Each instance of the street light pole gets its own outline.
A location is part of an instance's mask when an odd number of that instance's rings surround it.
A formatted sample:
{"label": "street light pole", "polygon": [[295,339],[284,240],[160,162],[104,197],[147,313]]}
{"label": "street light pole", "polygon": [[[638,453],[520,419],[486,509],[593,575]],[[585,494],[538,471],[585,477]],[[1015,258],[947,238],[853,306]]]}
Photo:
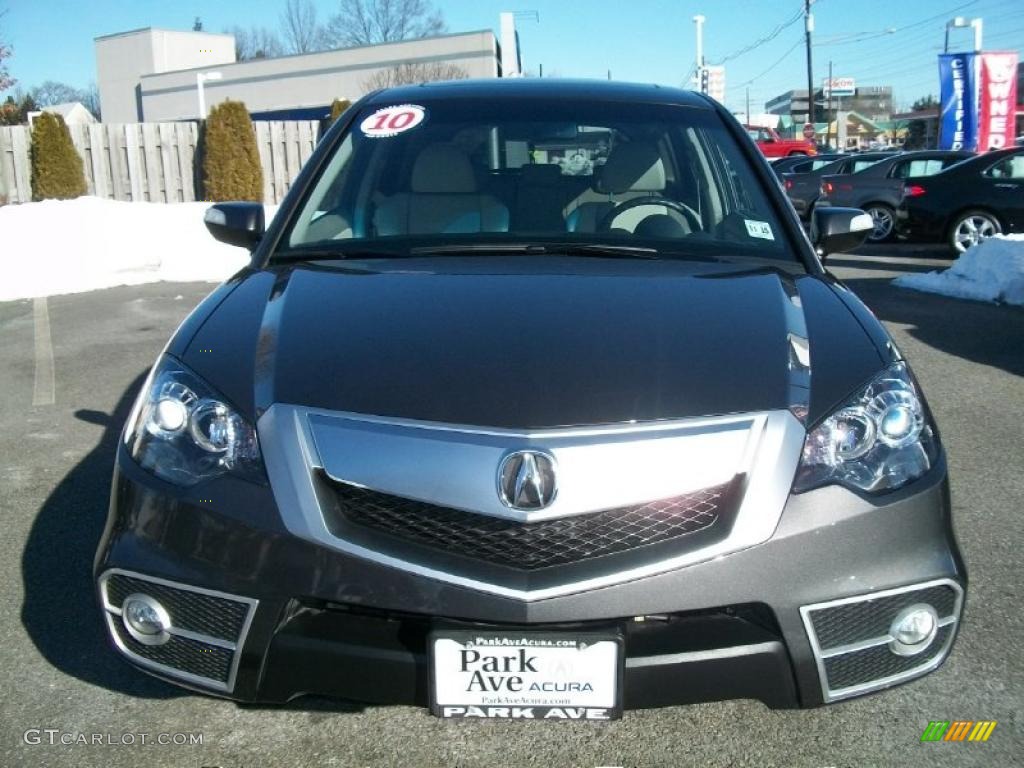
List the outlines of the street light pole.
{"label": "street light pole", "polygon": [[812,54],[812,34],[814,26],[814,21],[813,16],[810,11],[812,0],[805,0],[804,8],[805,26],[807,72],[808,98],[808,116],[807,121],[812,124],[815,122],[813,83]]}
{"label": "street light pole", "polygon": [[945,29],[944,53],[948,53],[949,47],[950,30],[952,29],[972,27],[974,34],[974,52],[982,52],[983,28],[983,18],[968,19],[964,17],[955,17],[947,22]]}
{"label": "street light pole", "polygon": [[201,121],[206,119],[206,109],[204,87],[205,81],[219,80],[223,77],[221,72],[200,72],[196,74],[198,109],[198,116]]}

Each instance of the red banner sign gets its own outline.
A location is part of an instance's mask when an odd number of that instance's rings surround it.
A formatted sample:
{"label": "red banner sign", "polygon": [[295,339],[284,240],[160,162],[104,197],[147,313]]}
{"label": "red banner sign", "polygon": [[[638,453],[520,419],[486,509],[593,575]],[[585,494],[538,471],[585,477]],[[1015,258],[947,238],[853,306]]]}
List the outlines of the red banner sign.
{"label": "red banner sign", "polygon": [[1000,52],[979,54],[979,127],[978,152],[1014,146],[1015,118],[1017,99],[1017,72],[1018,54],[1014,52]]}

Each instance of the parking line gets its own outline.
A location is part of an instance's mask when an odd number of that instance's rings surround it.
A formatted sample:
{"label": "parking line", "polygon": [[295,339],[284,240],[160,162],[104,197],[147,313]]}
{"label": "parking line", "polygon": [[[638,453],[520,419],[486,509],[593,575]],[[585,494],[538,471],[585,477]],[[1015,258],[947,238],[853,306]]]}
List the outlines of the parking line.
{"label": "parking line", "polygon": [[52,405],[55,401],[55,390],[54,359],[52,347],[47,297],[35,298],[33,303],[35,372],[32,406]]}

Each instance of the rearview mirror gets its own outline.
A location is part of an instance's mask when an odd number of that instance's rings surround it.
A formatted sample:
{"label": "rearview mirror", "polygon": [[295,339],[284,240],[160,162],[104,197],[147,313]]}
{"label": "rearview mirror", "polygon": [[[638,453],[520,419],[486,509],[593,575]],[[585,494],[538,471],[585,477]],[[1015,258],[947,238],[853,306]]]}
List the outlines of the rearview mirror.
{"label": "rearview mirror", "polygon": [[204,215],[204,222],[208,230],[215,239],[228,244],[253,250],[263,236],[265,229],[265,217],[263,205],[255,202],[224,202],[214,204],[207,209]]}
{"label": "rearview mirror", "polygon": [[874,228],[872,217],[860,209],[833,207],[815,208],[812,215],[810,237],[819,254],[823,258],[832,253],[848,251],[861,246]]}

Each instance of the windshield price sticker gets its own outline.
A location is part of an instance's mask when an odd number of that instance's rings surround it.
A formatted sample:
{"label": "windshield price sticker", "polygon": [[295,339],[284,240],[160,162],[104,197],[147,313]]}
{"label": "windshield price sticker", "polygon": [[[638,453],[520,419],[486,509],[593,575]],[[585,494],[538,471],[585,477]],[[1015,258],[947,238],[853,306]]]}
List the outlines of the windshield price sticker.
{"label": "windshield price sticker", "polygon": [[364,119],[360,125],[360,129],[365,136],[376,138],[385,138],[392,137],[413,129],[424,122],[426,115],[425,109],[421,106],[409,104],[403,104],[379,109]]}
{"label": "windshield price sticker", "polygon": [[769,240],[774,240],[773,232],[770,224],[766,222],[751,220],[744,220],[748,234],[751,237]]}

